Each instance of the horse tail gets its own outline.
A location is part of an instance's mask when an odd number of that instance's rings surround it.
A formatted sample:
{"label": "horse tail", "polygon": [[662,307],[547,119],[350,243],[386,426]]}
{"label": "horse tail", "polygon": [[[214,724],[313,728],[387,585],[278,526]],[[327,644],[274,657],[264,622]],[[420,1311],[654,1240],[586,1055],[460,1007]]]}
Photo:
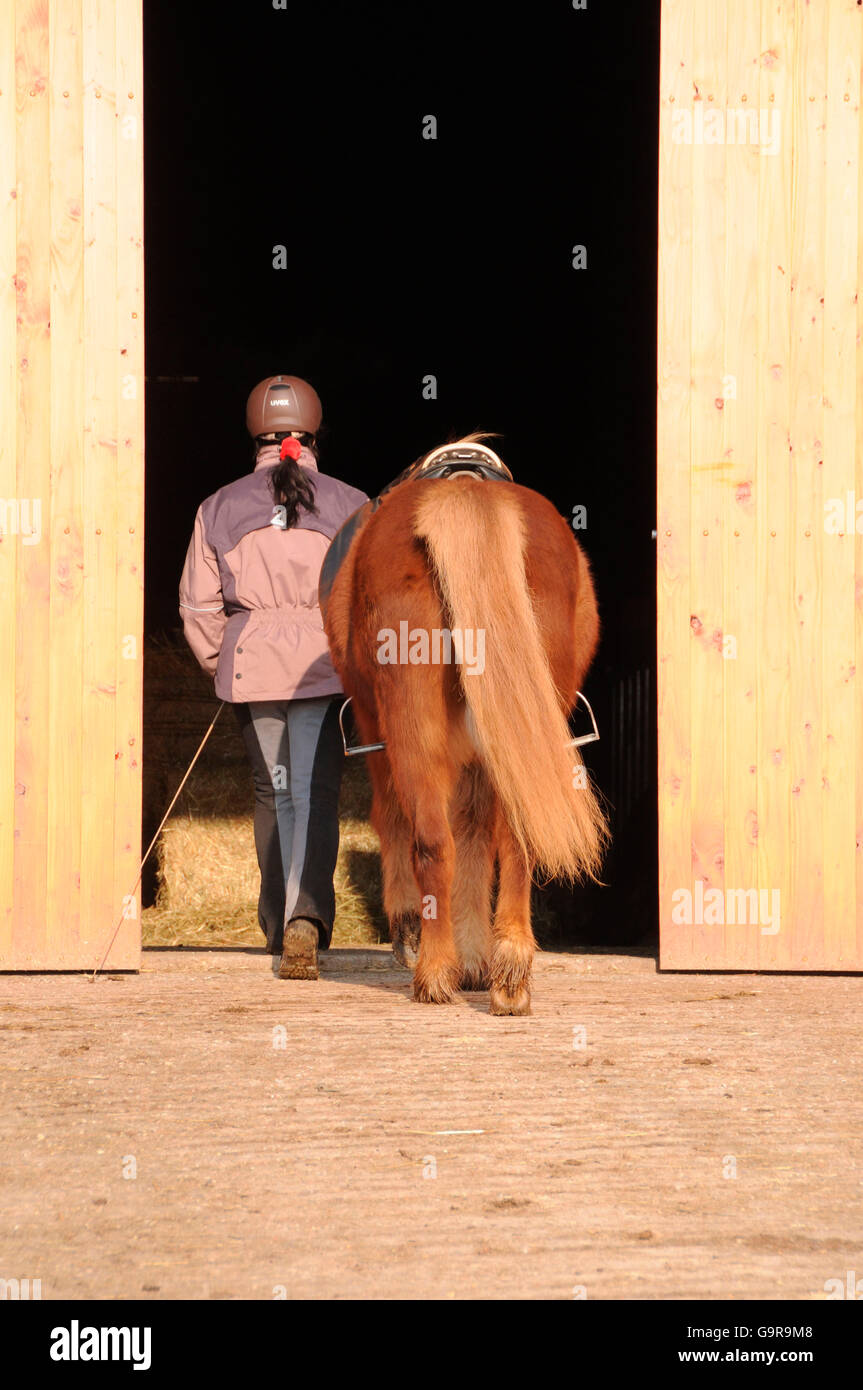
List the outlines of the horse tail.
{"label": "horse tail", "polygon": [[[460,665],[461,683],[468,712],[468,727],[509,825],[526,858],[550,876],[572,880],[588,877],[596,882],[608,833],[604,816],[577,749],[570,747],[564,697],[556,689],[532,601],[525,569],[526,528],[523,511],[508,485],[468,480],[429,484],[415,509],[413,532],[426,542],[432,570],[454,631],[472,635],[475,654],[483,651],[483,664],[476,660],[474,674],[465,661]],[[584,563],[580,576],[593,595],[589,572]]]}

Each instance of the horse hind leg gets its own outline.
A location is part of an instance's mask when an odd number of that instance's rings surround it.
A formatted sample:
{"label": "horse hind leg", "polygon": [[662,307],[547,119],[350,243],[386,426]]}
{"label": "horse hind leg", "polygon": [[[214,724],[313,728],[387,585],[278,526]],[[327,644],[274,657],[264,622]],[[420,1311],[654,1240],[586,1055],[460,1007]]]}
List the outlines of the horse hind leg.
{"label": "horse hind leg", "polygon": [[422,903],[422,928],[414,977],[414,998],[419,1002],[450,1003],[457,992],[460,974],[452,920],[452,896],[455,861],[455,841],[449,824],[448,807],[454,774],[446,758],[426,759],[404,752],[392,760],[401,800],[412,828],[411,843],[411,863]]}
{"label": "horse hind leg", "polygon": [[460,962],[462,989],[481,990],[487,988],[493,941],[491,925],[491,898],[494,867],[493,835],[495,816],[494,796],[487,778],[477,762],[463,769],[456,791],[453,819],[456,855],[453,895],[453,925],[455,942]]}
{"label": "horse hind leg", "polygon": [[[373,793],[371,819],[380,841],[383,890],[383,904],[388,923],[394,958],[405,968],[412,971],[417,963],[421,932],[420,895],[411,859],[411,829],[397,797],[387,754],[382,752],[369,755],[368,768]],[[367,741],[375,741],[371,734]]]}
{"label": "horse hind leg", "polygon": [[497,824],[497,848],[499,864],[499,886],[493,928],[494,943],[490,971],[490,1013],[497,1015],[525,1015],[530,1013],[532,964],[535,952],[535,942],[530,919],[530,878],[529,866],[502,813],[499,810]]}
{"label": "horse hind leg", "polygon": [[375,821],[381,843],[384,910],[387,916],[394,958],[406,969],[413,970],[417,962],[421,937],[420,894],[412,863],[410,826],[390,785],[386,799],[382,798]]}
{"label": "horse hind leg", "polygon": [[422,923],[419,911],[409,909],[389,914],[390,937],[394,959],[404,968],[412,972],[416,967],[420,949]]}

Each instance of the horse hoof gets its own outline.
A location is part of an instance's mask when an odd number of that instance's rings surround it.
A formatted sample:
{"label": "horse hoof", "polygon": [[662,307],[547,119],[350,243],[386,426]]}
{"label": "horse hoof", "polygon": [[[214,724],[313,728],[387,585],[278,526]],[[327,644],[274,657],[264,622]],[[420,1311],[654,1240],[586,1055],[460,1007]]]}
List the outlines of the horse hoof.
{"label": "horse hoof", "polygon": [[402,938],[397,938],[392,941],[392,952],[395,959],[402,967],[410,971],[415,969],[418,958],[418,951]]}
{"label": "horse hoof", "polygon": [[404,968],[413,971],[417,965],[421,934],[421,922],[418,914],[407,914],[391,921],[390,930],[393,955],[398,963]]}
{"label": "horse hoof", "polygon": [[415,1002],[437,1004],[447,1004],[453,1002],[458,992],[457,983],[457,973],[448,971],[442,971],[435,975],[423,974],[419,972],[415,973],[413,994]]}
{"label": "horse hoof", "polygon": [[500,1016],[522,1016],[531,1014],[530,999],[530,992],[527,986],[523,985],[511,990],[498,987],[491,990],[490,995],[490,1014]]}

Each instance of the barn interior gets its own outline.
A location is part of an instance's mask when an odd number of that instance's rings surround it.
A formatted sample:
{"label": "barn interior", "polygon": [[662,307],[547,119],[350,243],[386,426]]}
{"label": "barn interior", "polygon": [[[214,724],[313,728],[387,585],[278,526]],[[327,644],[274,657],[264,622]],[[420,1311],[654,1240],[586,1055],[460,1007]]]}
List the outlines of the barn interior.
{"label": "barn interior", "polygon": [[[282,370],[311,379],[325,404],[322,468],[373,495],[417,456],[457,433],[488,429],[515,478],[547,495],[573,522],[593,568],[603,623],[602,645],[585,690],[596,713],[602,738],[582,751],[609,806],[614,839],[601,889],[546,890],[560,933],[559,943],[644,947],[656,936],[655,603],[656,162],[659,5],[630,6],[624,23],[615,7],[558,5],[504,11],[492,3],[358,6],[326,0],[288,6],[198,7],[148,0],[145,5],[146,347],[147,376],[146,633],[149,644],[178,638],[177,585],[197,506],[206,495],[253,467],[243,408],[252,385]],[[145,784],[144,844],[164,809],[164,784]],[[150,663],[145,669],[145,762],[155,734],[146,720]],[[158,888],[152,872],[144,883],[145,907]],[[284,268],[274,269],[274,247],[285,247]]]}

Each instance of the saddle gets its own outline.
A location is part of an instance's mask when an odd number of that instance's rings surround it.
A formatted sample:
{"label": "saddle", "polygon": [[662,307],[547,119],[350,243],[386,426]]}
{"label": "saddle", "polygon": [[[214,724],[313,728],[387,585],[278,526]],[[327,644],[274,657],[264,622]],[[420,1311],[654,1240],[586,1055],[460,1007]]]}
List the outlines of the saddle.
{"label": "saddle", "polygon": [[463,471],[472,472],[483,478],[513,481],[511,472],[497,455],[485,445],[471,442],[445,445],[439,447],[410,466],[382,491],[381,497],[403,481],[447,477],[457,472]]}
{"label": "saddle", "polygon": [[447,478],[458,472],[470,472],[483,479],[513,481],[512,473],[492,450],[479,443],[456,443],[439,447],[404,470],[374,498],[363,504],[343,525],[333,538],[325,556],[319,581],[318,600],[322,614],[326,618],[326,605],[338,571],[358,531],[381,504],[385,496],[402,483],[410,481]]}

